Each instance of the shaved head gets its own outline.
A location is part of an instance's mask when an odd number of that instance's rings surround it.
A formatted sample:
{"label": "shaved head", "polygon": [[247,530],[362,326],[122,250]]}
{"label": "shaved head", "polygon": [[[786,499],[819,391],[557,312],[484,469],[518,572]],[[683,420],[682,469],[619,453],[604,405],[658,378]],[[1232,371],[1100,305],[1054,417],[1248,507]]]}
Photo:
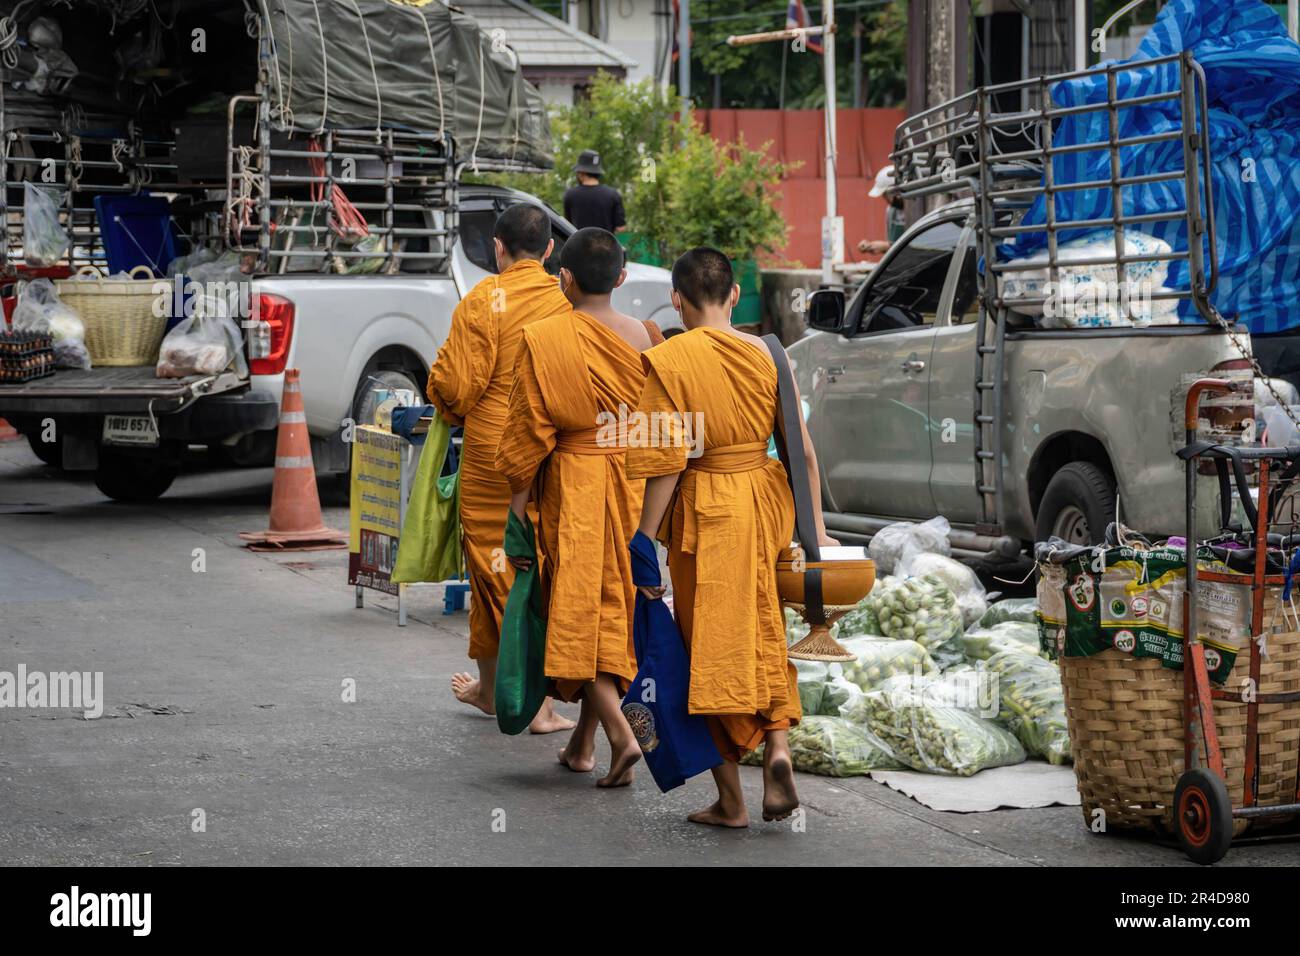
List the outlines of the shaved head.
{"label": "shaved head", "polygon": [[709,305],[728,305],[734,284],[734,274],[730,261],[724,253],[709,247],[697,247],[681,255],[675,262],[672,269],[672,287],[695,309],[700,310]]}

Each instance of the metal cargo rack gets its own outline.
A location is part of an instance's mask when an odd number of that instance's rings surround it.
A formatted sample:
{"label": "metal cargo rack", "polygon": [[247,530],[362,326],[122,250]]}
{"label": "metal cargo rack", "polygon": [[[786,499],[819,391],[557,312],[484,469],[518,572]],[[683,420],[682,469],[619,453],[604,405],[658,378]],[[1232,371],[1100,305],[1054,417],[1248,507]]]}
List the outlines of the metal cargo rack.
{"label": "metal cargo rack", "polygon": [[[1207,124],[1199,120],[1207,114],[1205,74],[1189,52],[979,88],[909,118],[897,127],[894,152],[895,192],[906,199],[969,193],[975,200],[972,225],[977,229],[983,265],[978,277],[981,315],[978,325],[974,384],[975,480],[981,503],[980,534],[1001,535],[1005,515],[1003,499],[1002,388],[1005,337],[1009,315],[1024,307],[1043,306],[1049,296],[1006,298],[1002,289],[1008,272],[1046,271],[1053,288],[1059,283],[1061,270],[1093,265],[1114,267],[1119,287],[1126,287],[1128,267],[1134,263],[1187,261],[1191,277],[1190,288],[1151,293],[1151,300],[1190,299],[1205,320],[1227,331],[1248,356],[1234,330],[1208,301],[1217,281],[1218,266],[1215,255],[1215,232]],[[1124,211],[1124,188],[1164,181],[1181,182],[1185,197],[1197,197],[1182,210],[1142,215]],[[1189,241],[1187,250],[1145,254],[1126,254],[1125,231],[1156,223],[1185,220]],[[1163,102],[1177,102],[1181,128],[1147,135],[1121,135],[1120,110]],[[1123,148],[1165,141],[1182,143],[1182,168],[1146,173],[1125,170],[1120,159]],[[1108,151],[1110,177],[1086,182],[1056,182],[1052,160],[1057,156]],[[1099,258],[1060,260],[1060,232],[1113,229],[1115,254]],[[1107,117],[1108,138],[1093,142],[1059,145],[1053,142],[1054,125],[1063,117],[1099,112]],[[1058,218],[1056,195],[1081,190],[1109,192],[1110,217],[1074,220]],[[1107,95],[1103,101],[1066,107],[1054,105],[1050,90],[1058,82],[1104,75]],[[1165,92],[1120,98],[1118,88],[1125,73],[1176,68],[1178,86]],[[997,246],[1022,234],[1046,233],[1046,259],[1027,264],[998,261]],[[1045,223],[1025,224],[1019,218],[1039,198],[1045,203]],[[997,108],[1010,102],[1023,106],[1007,112]],[[1132,318],[1131,302],[1125,300],[1125,313]]]}

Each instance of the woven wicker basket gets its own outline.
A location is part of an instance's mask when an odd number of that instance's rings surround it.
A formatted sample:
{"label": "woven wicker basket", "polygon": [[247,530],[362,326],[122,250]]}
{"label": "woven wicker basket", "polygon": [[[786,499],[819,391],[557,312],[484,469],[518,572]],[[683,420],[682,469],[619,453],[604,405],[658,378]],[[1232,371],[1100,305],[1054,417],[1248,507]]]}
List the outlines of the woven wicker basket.
{"label": "woven wicker basket", "polygon": [[[1061,657],[1060,662],[1074,766],[1085,820],[1091,826],[1095,809],[1103,809],[1106,828],[1135,829],[1172,833],[1169,815],[1176,783],[1184,768],[1183,671],[1166,668],[1155,658],[1136,658],[1112,649],[1087,657]],[[1259,804],[1292,800],[1296,791],[1297,743],[1300,739],[1300,704],[1272,704],[1259,706]],[[1267,659],[1262,661],[1259,692],[1272,693],[1300,689],[1300,633],[1280,614],[1278,594],[1270,589],[1264,607]],[[1241,702],[1215,701],[1214,710],[1232,805],[1242,806],[1247,708]],[[1249,673],[1249,651],[1242,651],[1224,687],[1239,688]],[[1236,821],[1235,833],[1245,829],[1246,821]]]}
{"label": "woven wicker basket", "polygon": [[[106,279],[94,267],[84,266],[77,274],[84,277],[61,280],[55,284],[61,300],[79,313],[85,327],[87,348],[94,366],[136,366],[156,364],[168,315],[156,316],[154,307],[157,295],[153,282],[143,280],[156,278],[148,266],[138,266],[130,272],[132,279]],[[143,279],[133,278],[143,272]]]}

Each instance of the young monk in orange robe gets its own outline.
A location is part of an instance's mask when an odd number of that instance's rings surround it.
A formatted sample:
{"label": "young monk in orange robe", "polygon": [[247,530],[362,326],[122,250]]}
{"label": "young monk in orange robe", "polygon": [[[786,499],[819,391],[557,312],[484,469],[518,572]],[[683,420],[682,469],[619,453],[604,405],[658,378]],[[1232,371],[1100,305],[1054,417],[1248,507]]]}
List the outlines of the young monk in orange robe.
{"label": "young monk in orange robe", "polygon": [[567,701],[581,699],[581,716],[559,761],[574,772],[593,770],[596,722],[604,726],[612,751],[610,771],[597,785],[606,787],[630,784],[640,751],[621,709],[621,696],[636,674],[632,630],[635,597],[628,549],[641,509],[642,483],[627,479],[623,446],[598,427],[634,407],[645,380],[640,353],[653,344],[648,325],[618,312],[611,305],[610,294],[625,278],[622,249],[612,234],[596,227],[575,232],[561,252],[561,283],[575,310],[572,315],[539,321],[525,329],[505,426],[497,453],[497,467],[514,491],[510,508],[521,517],[530,497],[537,502],[540,558],[548,611],[544,668],[555,696]]}
{"label": "young monk in orange robe", "polygon": [[[667,544],[675,613],[690,653],[689,713],[705,715],[725,763],[713,770],[719,800],[688,820],[733,828],[749,825],[737,766],[741,755],[765,742],[763,819],[784,819],[799,807],[786,732],[801,716],[795,669],[787,660],[783,613],[777,591],[776,564],[779,551],[791,544],[796,517],[785,468],[766,453],[778,409],[777,371],[762,339],[733,329],[729,316],[740,295],[727,257],[714,249],[698,248],[685,254],[674,263],[672,299],[688,331],[643,354],[648,376],[637,410],[650,420],[650,442],[629,443],[628,475],[647,479],[640,531]],[[810,471],[818,536],[823,544],[833,545],[823,526],[815,452],[804,428],[801,446]],[[663,596],[664,588],[641,588],[648,598]],[[792,436],[791,453],[798,454],[801,439]],[[694,421],[694,433],[676,434]],[[665,421],[674,434],[662,434]]]}
{"label": "young monk in orange robe", "polygon": [[[494,243],[498,274],[484,279],[456,306],[448,338],[430,371],[427,394],[446,422],[464,425],[460,479],[460,518],[471,591],[469,657],[478,662],[479,680],[464,672],[452,676],[452,689],[458,699],[492,715],[494,711],[495,676],[501,621],[514,574],[502,551],[511,488],[495,468],[495,452],[504,423],[519,345],[526,325],[554,316],[570,316],[573,308],[542,264],[553,248],[550,219],[544,209],[524,202],[507,209],[496,222]],[[571,729],[574,723],[553,713],[549,700],[529,727],[535,734]]]}

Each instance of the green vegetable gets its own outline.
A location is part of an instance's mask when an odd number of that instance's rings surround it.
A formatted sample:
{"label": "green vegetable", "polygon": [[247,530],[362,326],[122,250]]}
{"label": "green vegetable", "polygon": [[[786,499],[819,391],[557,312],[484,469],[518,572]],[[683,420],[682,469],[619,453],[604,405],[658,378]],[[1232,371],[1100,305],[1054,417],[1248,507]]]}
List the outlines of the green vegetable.
{"label": "green vegetable", "polygon": [[[891,757],[886,749],[863,728],[855,726],[840,718],[829,716],[808,716],[789,731],[789,742],[794,769],[801,772],[838,777],[864,775],[872,770],[885,769],[898,769],[902,766]],[[742,764],[762,765],[763,746],[743,757]]]}
{"label": "green vegetable", "polygon": [[788,647],[807,636],[811,629],[804,621],[801,615],[792,608],[786,607],[784,611],[786,626],[786,634]]}
{"label": "green vegetable", "polygon": [[1014,621],[1029,624],[1037,624],[1037,598],[1028,598],[1004,599],[991,605],[978,622],[978,627],[986,629],[1005,622]]}
{"label": "green vegetable", "polygon": [[1016,737],[992,721],[945,702],[954,691],[954,681],[900,676],[884,683],[881,688],[865,695],[859,705],[845,714],[847,718],[860,724],[881,741],[894,757],[913,769],[927,772],[968,776],[987,768],[1018,763],[1025,759],[1025,751]]}
{"label": "green vegetable", "polygon": [[1060,674],[1057,664],[1017,649],[994,654],[986,662],[987,669],[998,676],[999,721],[1013,732],[1030,753],[1046,758],[1052,764],[1063,764],[1071,759],[1070,743]]}
{"label": "green vegetable", "polygon": [[871,595],[864,598],[849,612],[841,617],[837,622],[840,633],[849,638],[872,635],[878,636],[882,634],[879,623],[874,612],[867,603]]}
{"label": "green vegetable", "polygon": [[908,578],[885,577],[877,582],[867,599],[868,607],[876,614],[882,635],[897,639],[914,640],[929,652],[936,664],[942,666],[961,660],[961,650],[958,640],[963,630],[961,614],[953,593],[939,581],[928,577]]}
{"label": "green vegetable", "polygon": [[818,713],[827,716],[841,716],[844,709],[850,706],[863,695],[863,691],[859,686],[843,676],[836,676],[825,683],[823,687],[822,703]]}
{"label": "green vegetable", "polygon": [[887,638],[859,637],[840,642],[844,648],[855,655],[855,660],[840,665],[842,677],[855,684],[864,691],[872,691],[889,678],[902,674],[931,674],[935,672],[935,664],[926,650],[920,643],[912,640],[896,640]]}
{"label": "green vegetable", "polygon": [[999,652],[1012,651],[1034,655],[1039,655],[1039,630],[1036,623],[1027,623],[1011,620],[985,628],[978,626],[966,632],[962,637],[961,642],[967,659],[973,661],[986,660]]}
{"label": "green vegetable", "polygon": [[820,714],[823,705],[824,689],[829,676],[829,664],[822,662],[791,659],[797,673],[797,686],[803,715]]}

